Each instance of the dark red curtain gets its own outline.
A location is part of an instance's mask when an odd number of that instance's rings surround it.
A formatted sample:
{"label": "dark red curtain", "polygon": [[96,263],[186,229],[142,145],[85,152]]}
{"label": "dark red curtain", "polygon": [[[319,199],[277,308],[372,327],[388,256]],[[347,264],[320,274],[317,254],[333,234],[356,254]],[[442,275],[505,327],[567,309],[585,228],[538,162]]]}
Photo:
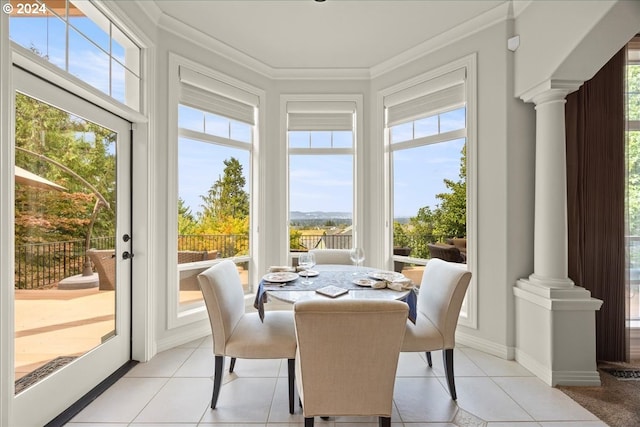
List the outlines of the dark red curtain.
{"label": "dark red curtain", "polygon": [[568,95],[565,112],[566,125],[569,269],[569,276],[576,284],[591,291],[592,296],[604,301],[600,311],[596,311],[596,351],[598,360],[619,361],[626,360],[625,294],[625,162],[624,75],[626,56],[624,48],[614,56],[597,74],[577,91]]}

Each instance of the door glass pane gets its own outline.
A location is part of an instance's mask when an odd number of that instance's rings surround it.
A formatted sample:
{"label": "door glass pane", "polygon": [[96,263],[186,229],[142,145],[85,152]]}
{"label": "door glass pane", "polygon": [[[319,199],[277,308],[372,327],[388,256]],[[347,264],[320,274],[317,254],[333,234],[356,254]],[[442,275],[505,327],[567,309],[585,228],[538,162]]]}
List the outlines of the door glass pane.
{"label": "door glass pane", "polygon": [[52,372],[86,353],[115,335],[115,268],[116,156],[116,134],[112,131],[27,96],[17,93],[16,97],[15,180],[15,357],[16,394],[26,389]]}

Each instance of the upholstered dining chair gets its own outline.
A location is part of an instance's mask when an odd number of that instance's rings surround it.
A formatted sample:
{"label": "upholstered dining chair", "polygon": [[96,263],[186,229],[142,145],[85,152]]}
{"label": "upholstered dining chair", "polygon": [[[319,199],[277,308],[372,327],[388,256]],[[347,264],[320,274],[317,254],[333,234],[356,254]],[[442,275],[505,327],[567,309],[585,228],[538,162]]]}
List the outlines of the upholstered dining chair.
{"label": "upholstered dining chair", "polygon": [[337,264],[341,265],[348,264],[354,264],[350,257],[350,249],[312,249],[308,252],[315,254],[315,258],[316,264]]}
{"label": "upholstered dining chair", "polygon": [[295,368],[296,338],[292,311],[272,311],[262,323],[257,312],[245,313],[244,293],[237,267],[231,260],[226,260],[212,266],[198,275],[199,284],[202,291],[210,322],[213,338],[213,352],[215,357],[214,384],[211,408],[215,409],[219,395],[223,376],[225,356],[232,357],[229,372],[233,372],[236,358],[255,359],[280,359],[284,358],[288,359],[289,403],[289,413],[294,414],[295,378]]}
{"label": "upholstered dining chair", "polygon": [[378,416],[380,426],[390,426],[395,375],[408,312],[407,304],[396,300],[346,300],[312,300],[300,301],[294,305],[294,316],[298,344],[296,358],[296,379],[306,427],[313,427],[315,416]]}
{"label": "upholstered dining chair", "polygon": [[471,278],[471,272],[466,270],[466,265],[457,263],[449,262],[436,258],[431,258],[425,268],[418,295],[416,323],[407,322],[402,348],[402,352],[426,352],[428,366],[432,367],[431,351],[442,350],[445,370],[450,394],[453,400],[457,399],[454,380],[453,351],[455,344],[455,334],[462,303]]}

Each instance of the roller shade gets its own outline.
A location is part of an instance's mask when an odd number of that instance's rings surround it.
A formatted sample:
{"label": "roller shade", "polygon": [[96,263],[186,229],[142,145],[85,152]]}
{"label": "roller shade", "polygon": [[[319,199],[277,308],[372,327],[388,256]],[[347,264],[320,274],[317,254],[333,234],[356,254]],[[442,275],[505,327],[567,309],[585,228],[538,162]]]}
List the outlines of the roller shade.
{"label": "roller shade", "polygon": [[386,126],[388,127],[426,117],[445,111],[450,110],[464,106],[466,98],[465,91],[465,69],[458,69],[453,72],[408,88],[385,97],[384,102],[386,109]]}
{"label": "roller shade", "polygon": [[315,101],[311,102],[299,101],[296,101],[287,103],[288,122],[287,127],[289,131],[349,131],[353,130],[353,124],[355,108],[355,103],[351,102],[329,102]]}
{"label": "roller shade", "polygon": [[255,109],[259,103],[259,97],[236,87],[181,66],[179,71],[180,77],[180,100],[182,104],[223,116],[238,121],[255,126]]}

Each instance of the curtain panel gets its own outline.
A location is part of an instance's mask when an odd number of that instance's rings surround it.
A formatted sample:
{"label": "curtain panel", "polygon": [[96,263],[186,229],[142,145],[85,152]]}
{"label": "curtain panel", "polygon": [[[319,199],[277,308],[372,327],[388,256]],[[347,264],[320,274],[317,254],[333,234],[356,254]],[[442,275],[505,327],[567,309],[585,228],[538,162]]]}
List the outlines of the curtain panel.
{"label": "curtain panel", "polygon": [[614,56],[597,74],[577,91],[568,95],[565,109],[566,129],[567,171],[568,257],[569,276],[576,284],[590,291],[593,297],[604,300],[602,308],[596,312],[596,355],[598,360],[623,361],[627,358],[627,346],[625,320],[625,147],[624,91],[625,48]]}

